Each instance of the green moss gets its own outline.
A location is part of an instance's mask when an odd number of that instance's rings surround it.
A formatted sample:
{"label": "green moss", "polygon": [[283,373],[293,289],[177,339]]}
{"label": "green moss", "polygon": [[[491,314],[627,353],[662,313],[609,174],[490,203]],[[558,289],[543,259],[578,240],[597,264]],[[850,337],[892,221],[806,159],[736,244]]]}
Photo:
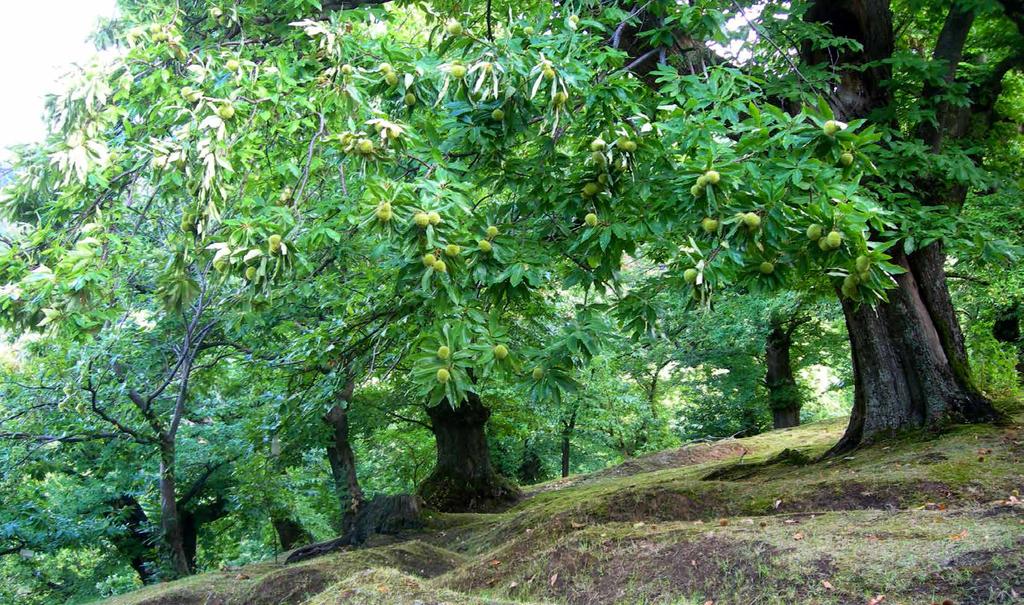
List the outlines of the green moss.
{"label": "green moss", "polygon": [[230,573],[213,573],[139,591],[112,602],[122,605],[157,603],[156,596],[215,596],[225,603],[260,603],[257,587],[272,587],[294,599],[305,590],[319,592],[310,604],[447,602],[458,603],[653,603],[756,602],[765,604],[865,602],[876,594],[887,594],[887,602],[1000,602],[994,595],[1024,592],[1024,545],[1020,506],[1005,502],[1011,492],[1024,486],[1024,427],[1018,426],[954,426],[940,435],[917,432],[834,459],[814,461],[840,437],[846,422],[833,420],[736,440],[693,446],[630,461],[620,467],[543,486],[509,510],[495,514],[427,512],[426,527],[409,542],[334,554],[286,568],[269,562]]}

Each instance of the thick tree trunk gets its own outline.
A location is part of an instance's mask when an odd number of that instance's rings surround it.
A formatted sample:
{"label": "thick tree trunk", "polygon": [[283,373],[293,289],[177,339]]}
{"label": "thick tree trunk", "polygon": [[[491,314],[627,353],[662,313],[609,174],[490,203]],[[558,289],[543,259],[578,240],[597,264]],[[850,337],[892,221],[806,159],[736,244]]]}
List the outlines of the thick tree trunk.
{"label": "thick tree trunk", "polygon": [[766,384],[769,394],[769,404],[773,414],[773,425],[775,429],[793,427],[799,425],[801,407],[802,403],[792,368],[790,351],[792,342],[791,335],[782,325],[776,324],[768,336],[766,344]]}
{"label": "thick tree trunk", "polygon": [[[843,304],[851,345],[855,383],[855,402],[847,432],[832,451],[841,453],[878,437],[892,435],[904,429],[934,427],[949,422],[971,422],[995,420],[997,414],[989,401],[979,394],[967,377],[966,357],[958,323],[951,305],[933,306],[939,284],[929,284],[932,306],[920,286],[919,278],[928,278],[945,285],[944,272],[921,272],[908,259],[896,252],[894,260],[906,267],[907,273],[895,277],[898,287],[889,292],[889,302],[873,306],[861,305],[844,298]],[[948,289],[943,298],[948,302]]]}
{"label": "thick tree trunk", "polygon": [[494,471],[491,463],[485,427],[491,412],[481,401],[478,395],[471,392],[462,404],[454,408],[445,400],[427,409],[436,441],[436,464],[431,474],[419,488],[419,493],[428,507],[443,511],[460,512],[490,507],[505,502],[514,500],[518,495],[518,489]]}
{"label": "thick tree trunk", "polygon": [[190,574],[189,560],[184,549],[184,540],[178,508],[176,495],[175,460],[176,455],[174,442],[170,440],[162,440],[160,453],[159,484],[161,515],[161,524],[165,545],[167,549],[172,570],[178,576],[185,576]]}
{"label": "thick tree trunk", "polygon": [[327,457],[330,465],[336,492],[342,513],[341,530],[343,534],[350,529],[352,522],[366,499],[357,478],[355,456],[349,440],[348,406],[350,405],[354,388],[354,381],[349,380],[339,395],[340,403],[332,407],[323,419],[332,429],[332,439],[327,449]]}
{"label": "thick tree trunk", "polygon": [[[897,287],[888,293],[889,301],[872,306],[842,300],[853,356],[855,399],[847,432],[831,452],[844,452],[873,439],[907,429],[935,426],[950,421],[986,421],[998,416],[990,402],[978,393],[971,379],[963,337],[951,301],[944,271],[945,258],[941,242],[936,242],[907,257],[893,247],[894,262],[903,265],[907,273],[896,277]],[[891,78],[891,67],[882,60],[891,56],[895,45],[890,7],[887,0],[817,1],[807,13],[807,20],[826,24],[834,34],[858,41],[862,45],[831,57],[826,50],[803,49],[803,59],[810,63],[830,63],[840,76],[829,100],[839,120],[866,118],[874,111],[887,107],[892,100],[885,82]],[[934,57],[947,71],[947,79],[951,81],[974,14],[953,6],[939,36]],[[918,193],[934,199],[924,199],[923,203],[938,204],[963,202],[964,188],[949,188],[938,182],[919,182]],[[923,129],[917,134],[936,151],[940,150],[944,131],[951,123],[940,108],[940,130]],[[922,99],[929,102],[943,91],[924,89]]]}

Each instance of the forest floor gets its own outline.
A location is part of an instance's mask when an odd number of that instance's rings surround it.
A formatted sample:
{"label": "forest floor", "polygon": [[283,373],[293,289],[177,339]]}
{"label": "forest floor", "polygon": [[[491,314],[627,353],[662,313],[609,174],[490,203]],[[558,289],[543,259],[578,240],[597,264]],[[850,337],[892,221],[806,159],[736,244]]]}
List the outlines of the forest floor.
{"label": "forest floor", "polygon": [[931,603],[999,604],[1024,603],[1024,418],[1020,413],[1007,425],[954,426],[939,436],[916,435],[824,462],[812,462],[841,436],[846,420],[827,421],[755,436],[664,451],[598,472],[531,487],[523,500],[507,511],[491,514],[429,514],[426,530],[288,566],[269,562],[153,586],[108,601],[109,605],[434,604],[593,604],[750,605],[805,603],[879,605]]}

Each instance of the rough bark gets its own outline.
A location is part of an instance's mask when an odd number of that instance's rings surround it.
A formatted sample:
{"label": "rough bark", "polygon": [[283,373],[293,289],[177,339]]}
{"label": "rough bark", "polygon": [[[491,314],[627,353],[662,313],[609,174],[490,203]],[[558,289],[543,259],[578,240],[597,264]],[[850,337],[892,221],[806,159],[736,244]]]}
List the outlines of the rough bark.
{"label": "rough bark", "polygon": [[773,416],[773,425],[775,429],[799,426],[800,412],[802,403],[792,367],[791,358],[792,335],[782,324],[775,324],[767,339],[766,346],[766,384],[769,395],[769,403]]}
{"label": "rough bark", "polygon": [[355,455],[349,439],[348,409],[351,402],[354,389],[354,380],[349,380],[339,395],[340,402],[332,407],[323,418],[331,429],[332,434],[330,444],[327,448],[327,457],[330,465],[336,492],[342,513],[341,528],[343,534],[350,529],[352,520],[358,513],[359,509],[364,503],[365,497],[358,480],[356,469]]}
{"label": "rough bark", "polygon": [[416,496],[408,494],[399,494],[388,496],[377,496],[361,507],[352,524],[350,530],[340,537],[296,549],[286,560],[286,563],[293,563],[315,557],[347,547],[363,544],[374,534],[397,534],[405,530],[422,528],[423,524],[420,502]]}
{"label": "rough bark", "polygon": [[163,439],[160,445],[159,491],[160,495],[161,525],[171,567],[177,576],[184,576],[190,573],[189,559],[184,549],[184,538],[178,508],[176,494],[175,459],[175,445],[173,439]]}
{"label": "rough bark", "polygon": [[452,407],[446,399],[427,410],[436,442],[436,462],[433,471],[420,487],[418,492],[428,507],[443,511],[460,512],[488,508],[517,499],[519,492],[509,481],[495,472],[491,463],[485,427],[491,411],[483,404],[478,395],[470,393],[465,401],[457,407]]}
{"label": "rough bark", "polygon": [[[991,404],[979,393],[972,382],[963,337],[949,294],[944,268],[945,255],[940,241],[906,256],[896,251],[894,260],[908,270],[896,279],[897,287],[889,293],[889,302],[870,306],[842,300],[853,356],[855,402],[847,432],[832,453],[844,452],[873,439],[907,429],[936,426],[951,421],[988,421],[997,415]],[[825,51],[804,50],[804,60],[812,63],[831,62],[840,76],[829,100],[839,120],[866,118],[889,105],[891,99],[883,84],[891,76],[891,67],[880,62],[865,70],[862,65],[890,57],[894,46],[891,11],[886,0],[844,0],[837,2],[818,1],[807,14],[809,20],[826,24],[834,34],[858,40],[863,47],[830,58]],[[973,16],[952,7],[937,43],[934,59],[947,67],[945,78],[951,79]],[[944,183],[921,181],[917,188],[927,204],[962,204],[964,189],[946,187]],[[946,119],[944,109],[939,107],[939,129],[920,128],[918,135],[938,152],[944,136],[961,134],[950,129],[963,121]],[[932,82],[921,93],[926,103],[943,91]]]}

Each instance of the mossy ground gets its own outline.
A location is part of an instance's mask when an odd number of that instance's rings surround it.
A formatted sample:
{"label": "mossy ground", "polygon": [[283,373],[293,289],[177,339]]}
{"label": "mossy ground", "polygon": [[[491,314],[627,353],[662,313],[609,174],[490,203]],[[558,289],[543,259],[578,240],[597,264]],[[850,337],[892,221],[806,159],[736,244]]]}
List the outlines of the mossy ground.
{"label": "mossy ground", "polygon": [[942,602],[985,604],[1019,603],[1024,599],[1024,506],[1019,502],[1024,483],[1024,415],[1005,425],[954,426],[940,435],[912,435],[826,462],[811,462],[840,437],[845,421],[834,420],[742,439],[692,446],[637,459],[599,473],[533,486],[524,500],[505,512],[490,514],[430,514],[426,530],[406,537],[412,541],[335,554],[294,566],[263,564],[228,573],[213,573],[145,589],[112,601],[118,605],[212,603],[519,603],[725,604],[862,603],[885,594],[885,605]]}

